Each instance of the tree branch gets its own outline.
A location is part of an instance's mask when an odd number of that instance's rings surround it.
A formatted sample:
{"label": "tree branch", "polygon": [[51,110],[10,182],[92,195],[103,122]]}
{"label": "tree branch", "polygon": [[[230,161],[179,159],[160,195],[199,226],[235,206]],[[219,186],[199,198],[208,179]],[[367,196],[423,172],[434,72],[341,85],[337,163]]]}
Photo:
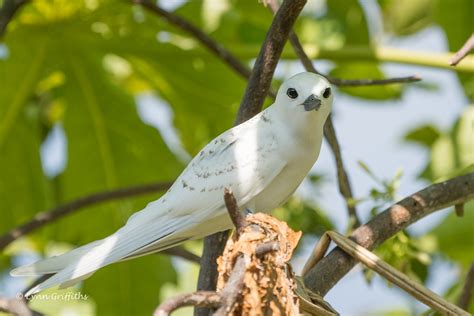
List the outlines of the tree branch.
{"label": "tree branch", "polygon": [[331,77],[327,77],[330,82],[338,86],[342,87],[346,86],[347,87],[362,86],[385,85],[391,84],[410,83],[421,81],[423,79],[418,75],[413,75],[411,76],[402,77],[398,77],[383,79],[342,79]]}
{"label": "tree branch", "polygon": [[247,84],[246,90],[237,115],[236,124],[241,123],[257,114],[261,109],[266,95],[270,87],[274,72],[290,32],[295,22],[307,0],[285,0],[282,4],[280,10],[276,13],[253,68],[251,76]]}
{"label": "tree branch", "polygon": [[180,246],[174,246],[176,247],[165,249],[157,254],[161,253],[166,254],[172,256],[181,258],[190,262],[194,262],[195,263],[200,264],[201,258],[197,255],[187,250]]}
{"label": "tree branch", "polygon": [[[384,79],[341,79],[332,77],[321,73],[316,70],[312,61],[308,56],[304,50],[296,34],[292,31],[289,38],[291,44],[295,53],[302,63],[304,67],[307,71],[316,73],[323,76],[327,78],[329,82],[337,86],[361,86],[380,85],[384,85],[398,83],[407,83],[419,81],[422,79],[416,75],[405,77],[400,77]],[[278,3],[274,0],[267,0],[267,2],[274,13],[278,8]]]}
{"label": "tree branch", "polygon": [[28,0],[4,0],[3,5],[0,9],[0,37],[1,39],[4,35],[6,31],[7,27],[9,23],[13,18],[16,13],[22,6],[28,2],[30,1]]}
{"label": "tree branch", "polygon": [[[376,216],[367,223],[359,227],[351,234],[350,238],[370,251],[400,231],[404,230],[407,226],[436,211],[457,204],[467,202],[474,197],[474,172],[466,175],[460,176],[440,183],[434,184],[410,196],[405,198]],[[323,296],[346,274],[353,268],[356,263],[352,258],[339,248],[335,248],[306,274],[304,278],[305,284],[311,290],[319,295]]]}
{"label": "tree branch", "polygon": [[466,276],[464,285],[457,303],[458,306],[463,309],[467,311],[468,309],[474,293],[474,263],[472,263],[470,267]]}
{"label": "tree branch", "polygon": [[13,229],[0,237],[0,250],[3,249],[12,242],[17,239],[65,216],[76,212],[84,207],[103,202],[131,197],[160,191],[168,189],[172,184],[172,182],[159,182],[149,184],[124,188],[108,191],[101,192],[82,197],[67,203],[46,211],[38,213],[33,219]]}
{"label": "tree branch", "polygon": [[472,34],[462,47],[453,57],[450,62],[451,67],[452,66],[456,66],[461,60],[465,58],[470,51],[474,49],[474,34]]}
{"label": "tree branch", "polygon": [[354,229],[360,226],[360,220],[358,217],[356,208],[354,204],[352,203],[353,199],[353,195],[352,190],[348,176],[343,162],[342,155],[340,148],[339,142],[337,138],[332,119],[332,115],[330,115],[327,120],[324,127],[324,135],[329,144],[335,160],[336,164],[337,175],[338,181],[338,187],[341,194],[344,198],[350,220],[351,226]]}
{"label": "tree branch", "polygon": [[153,316],[168,316],[174,311],[182,307],[189,306],[198,306],[202,307],[215,308],[220,305],[220,296],[215,292],[202,291],[198,291],[193,293],[180,295],[170,298],[165,301],[154,311]]}
{"label": "tree branch", "polygon": [[226,207],[228,211],[230,217],[233,223],[236,228],[236,236],[239,236],[238,235],[242,229],[243,228],[248,225],[244,215],[241,213],[238,207],[237,202],[231,190],[227,188],[225,188],[224,193],[224,198]]}

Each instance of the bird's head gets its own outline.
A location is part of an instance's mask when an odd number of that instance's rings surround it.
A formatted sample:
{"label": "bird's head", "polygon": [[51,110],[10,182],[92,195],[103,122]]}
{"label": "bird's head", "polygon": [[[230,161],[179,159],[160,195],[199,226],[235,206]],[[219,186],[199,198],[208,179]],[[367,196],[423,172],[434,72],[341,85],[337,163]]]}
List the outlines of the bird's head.
{"label": "bird's head", "polygon": [[297,123],[303,124],[308,121],[324,123],[328,116],[331,110],[333,101],[333,91],[331,85],[325,77],[309,72],[304,72],[295,75],[284,82],[279,89],[275,103],[277,109],[287,120],[293,120]]}

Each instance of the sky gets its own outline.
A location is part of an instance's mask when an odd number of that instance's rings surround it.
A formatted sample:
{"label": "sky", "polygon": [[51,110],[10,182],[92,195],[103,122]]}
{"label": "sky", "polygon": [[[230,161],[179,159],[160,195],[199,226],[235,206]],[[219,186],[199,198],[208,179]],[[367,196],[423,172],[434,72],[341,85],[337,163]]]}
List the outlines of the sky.
{"label": "sky", "polygon": [[[374,185],[373,180],[357,165],[359,160],[365,162],[380,178],[391,179],[399,169],[404,170],[398,194],[400,198],[422,189],[428,184],[417,178],[427,160],[428,152],[417,146],[403,142],[403,137],[409,130],[422,124],[432,124],[444,130],[450,127],[468,102],[458,82],[456,75],[453,71],[387,63],[382,66],[388,76],[405,76],[415,74],[420,75],[425,83],[434,83],[439,89],[434,91],[409,86],[399,101],[369,101],[355,98],[336,92],[334,108],[334,122],[355,197],[365,197]],[[376,278],[370,286],[366,283],[359,269],[354,269],[326,296],[326,300],[332,304],[342,315],[368,315],[367,307],[377,310],[394,308],[413,309],[422,307],[401,291],[387,285],[382,279]],[[338,191],[333,158],[328,145],[324,142],[320,157],[312,170],[316,173],[326,175],[326,181],[314,190],[304,183],[296,193],[310,200],[316,192],[318,202],[324,210],[329,210],[328,216],[336,223],[336,228],[343,232],[347,226],[347,215],[345,205]],[[137,109],[143,121],[157,128],[172,151],[176,153],[183,162],[190,158],[180,145],[179,135],[173,125],[173,113],[172,108],[151,94],[145,94],[137,97]],[[414,35],[400,39],[388,37],[381,32],[380,24],[373,12],[373,1],[361,1],[371,22],[371,32],[384,45],[415,50],[435,52],[444,52],[449,49],[441,28],[432,27]],[[62,127],[57,124],[43,145],[41,152],[43,167],[47,175],[54,176],[63,170],[67,161],[67,144]],[[438,262],[434,265],[432,274],[443,275],[443,278],[430,279],[428,285],[433,291],[442,294],[457,276],[456,268],[445,263]],[[446,216],[446,211],[441,211],[418,222],[410,227],[410,233],[421,234],[427,232]],[[281,64],[276,72],[276,76],[287,77],[304,70],[298,63]],[[359,206],[360,214],[364,221],[369,218],[370,203]],[[318,61],[314,64],[323,72],[331,68],[331,62]],[[294,259],[295,271],[301,269],[305,256]],[[316,240],[306,240],[305,245],[309,253]],[[182,1],[177,0],[172,6],[178,6]]]}

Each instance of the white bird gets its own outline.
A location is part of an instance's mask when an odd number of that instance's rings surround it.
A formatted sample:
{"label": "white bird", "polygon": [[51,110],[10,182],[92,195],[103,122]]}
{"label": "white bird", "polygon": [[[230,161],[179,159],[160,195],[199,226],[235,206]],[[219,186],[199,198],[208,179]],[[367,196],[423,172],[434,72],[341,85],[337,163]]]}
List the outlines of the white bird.
{"label": "white bird", "polygon": [[63,254],[12,270],[12,276],[25,276],[55,274],[30,290],[27,296],[57,285],[61,288],[69,287],[90,276],[97,270],[112,263],[167,249],[188,240],[201,238],[216,232],[230,229],[232,225],[224,203],[224,188],[231,189],[240,208],[256,212],[269,211],[283,204],[296,190],[318,158],[321,146],[324,124],[331,110],[333,98],[330,83],[322,76],[305,72],[293,76],[281,85],[274,104],[247,121],[226,131],[212,141],[194,157],[169,190],[159,199],[150,203],[142,210],[132,215],[124,226],[108,237],[88,244]]}

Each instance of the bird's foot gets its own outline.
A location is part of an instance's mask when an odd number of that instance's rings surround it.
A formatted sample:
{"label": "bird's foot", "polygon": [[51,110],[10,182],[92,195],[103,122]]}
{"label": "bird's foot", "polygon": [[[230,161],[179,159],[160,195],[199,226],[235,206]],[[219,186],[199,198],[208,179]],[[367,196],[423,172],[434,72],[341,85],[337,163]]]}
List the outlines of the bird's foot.
{"label": "bird's foot", "polygon": [[247,208],[245,208],[244,213],[245,216],[247,216],[254,213],[253,212],[251,209]]}

